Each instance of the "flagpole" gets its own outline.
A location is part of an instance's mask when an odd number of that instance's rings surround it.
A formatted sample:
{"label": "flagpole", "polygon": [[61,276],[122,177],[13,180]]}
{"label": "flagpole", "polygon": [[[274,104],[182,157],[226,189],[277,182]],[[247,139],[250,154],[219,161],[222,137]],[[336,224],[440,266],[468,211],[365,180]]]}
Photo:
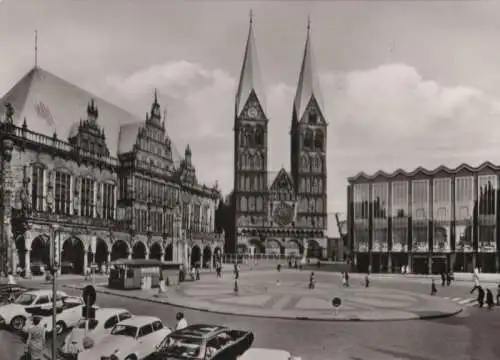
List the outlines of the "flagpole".
{"label": "flagpole", "polygon": [[35,67],[39,66],[38,65],[38,33],[36,29],[35,30],[35,40],[34,55]]}

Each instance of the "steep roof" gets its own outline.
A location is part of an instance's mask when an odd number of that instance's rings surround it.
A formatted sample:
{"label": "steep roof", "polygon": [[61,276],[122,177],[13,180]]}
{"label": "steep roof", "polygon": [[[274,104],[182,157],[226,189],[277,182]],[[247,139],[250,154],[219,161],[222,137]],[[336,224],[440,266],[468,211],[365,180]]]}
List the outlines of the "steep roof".
{"label": "steep roof", "polygon": [[313,96],[321,110],[323,109],[323,101],[317,76],[313,54],[310,35],[310,25],[308,22],[306,42],[299,76],[294,103],[294,109],[298,120],[300,120]]}
{"label": "steep roof", "polygon": [[1,103],[11,102],[15,109],[14,122],[17,126],[21,126],[25,117],[29,129],[51,137],[56,131],[59,139],[67,140],[70,134],[74,132],[80,120],[86,117],[86,112],[89,100],[93,99],[99,111],[98,124],[105,129],[106,142],[112,156],[116,156],[118,153],[130,151],[135,143],[135,139],[140,127],[144,122],[138,117],[45,70],[35,66],[10,89],[1,99]]}
{"label": "steep roof", "polygon": [[240,115],[253,89],[265,114],[266,110],[265,101],[266,99],[262,81],[256,48],[255,39],[253,29],[253,21],[251,17],[247,41],[245,49],[244,55],[235,102],[235,110],[237,118]]}

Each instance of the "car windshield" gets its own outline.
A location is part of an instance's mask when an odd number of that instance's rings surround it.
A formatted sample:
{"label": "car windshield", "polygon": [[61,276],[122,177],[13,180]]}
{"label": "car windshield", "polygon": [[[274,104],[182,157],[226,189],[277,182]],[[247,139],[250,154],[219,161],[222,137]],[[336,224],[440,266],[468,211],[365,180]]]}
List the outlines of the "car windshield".
{"label": "car windshield", "polygon": [[24,305],[31,305],[36,298],[36,295],[28,293],[23,293],[25,294],[21,294],[14,302],[15,304]]}
{"label": "car windshield", "polygon": [[197,338],[191,338],[179,336],[167,336],[163,341],[160,346],[162,353],[180,358],[189,358],[198,357],[200,354],[202,344],[202,340]]}
{"label": "car windshield", "polygon": [[[94,330],[97,326],[99,322],[97,321],[99,320],[92,319],[90,320],[88,320],[88,330]],[[85,320],[80,320],[80,322],[78,324],[78,328],[81,329],[85,329]]]}
{"label": "car windshield", "polygon": [[131,337],[135,337],[137,333],[137,327],[133,326],[121,325],[116,325],[111,332],[112,335],[119,335]]}

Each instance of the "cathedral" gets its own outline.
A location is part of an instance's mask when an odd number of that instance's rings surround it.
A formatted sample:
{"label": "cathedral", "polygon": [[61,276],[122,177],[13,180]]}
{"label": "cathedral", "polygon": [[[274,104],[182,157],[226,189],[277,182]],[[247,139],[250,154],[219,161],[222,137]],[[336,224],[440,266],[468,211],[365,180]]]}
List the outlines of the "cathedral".
{"label": "cathedral", "polygon": [[266,109],[266,96],[260,76],[252,19],[249,29],[235,102],[234,135],[234,185],[231,202],[234,219],[232,224],[231,251],[250,254],[261,253],[287,255],[291,254],[321,258],[326,256],[327,225],[327,169],[326,146],[327,124],[323,111],[322,99],[312,54],[309,23],[296,92],[291,112],[290,137],[290,170],[281,169],[276,172],[269,169],[268,155],[270,142],[268,138],[269,118]]}

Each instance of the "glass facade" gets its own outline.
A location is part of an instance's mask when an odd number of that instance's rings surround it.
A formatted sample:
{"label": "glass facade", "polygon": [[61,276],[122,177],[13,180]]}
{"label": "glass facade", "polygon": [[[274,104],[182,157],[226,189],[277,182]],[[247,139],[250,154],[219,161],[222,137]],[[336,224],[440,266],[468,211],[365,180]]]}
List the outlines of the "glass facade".
{"label": "glass facade", "polygon": [[434,228],[433,237],[433,252],[447,252],[451,251],[451,237],[452,203],[451,201],[452,197],[451,178],[438,178],[433,180],[433,224]]}
{"label": "glass facade", "polygon": [[354,245],[357,251],[364,252],[368,251],[369,247],[369,226],[368,222],[369,218],[370,189],[370,184],[355,184],[353,191],[353,199],[355,228],[354,233]]}
{"label": "glass facade", "polygon": [[409,205],[409,183],[406,181],[399,181],[395,182],[392,182],[391,186],[392,194],[391,198],[392,202],[391,206],[392,224],[392,251],[397,252],[406,251],[408,247],[408,227]]}
{"label": "glass facade", "polygon": [[477,196],[478,222],[478,250],[482,252],[492,252],[496,251],[496,220],[498,181],[496,175],[485,175],[481,176],[478,176],[478,192]]}
{"label": "glass facade", "polygon": [[428,252],[429,250],[428,244],[429,238],[428,224],[429,216],[429,180],[414,180],[412,183],[412,217],[413,221],[412,228],[412,250],[415,252]]}
{"label": "glass facade", "polygon": [[473,223],[474,203],[474,176],[468,176],[466,177],[455,177],[455,219],[456,223],[455,232],[455,250],[459,252],[473,252],[473,232],[472,227]]}
{"label": "glass facade", "polygon": [[388,183],[374,183],[372,186],[372,211],[373,217],[372,240],[372,250],[378,252],[384,252],[388,250],[388,221],[389,189]]}

